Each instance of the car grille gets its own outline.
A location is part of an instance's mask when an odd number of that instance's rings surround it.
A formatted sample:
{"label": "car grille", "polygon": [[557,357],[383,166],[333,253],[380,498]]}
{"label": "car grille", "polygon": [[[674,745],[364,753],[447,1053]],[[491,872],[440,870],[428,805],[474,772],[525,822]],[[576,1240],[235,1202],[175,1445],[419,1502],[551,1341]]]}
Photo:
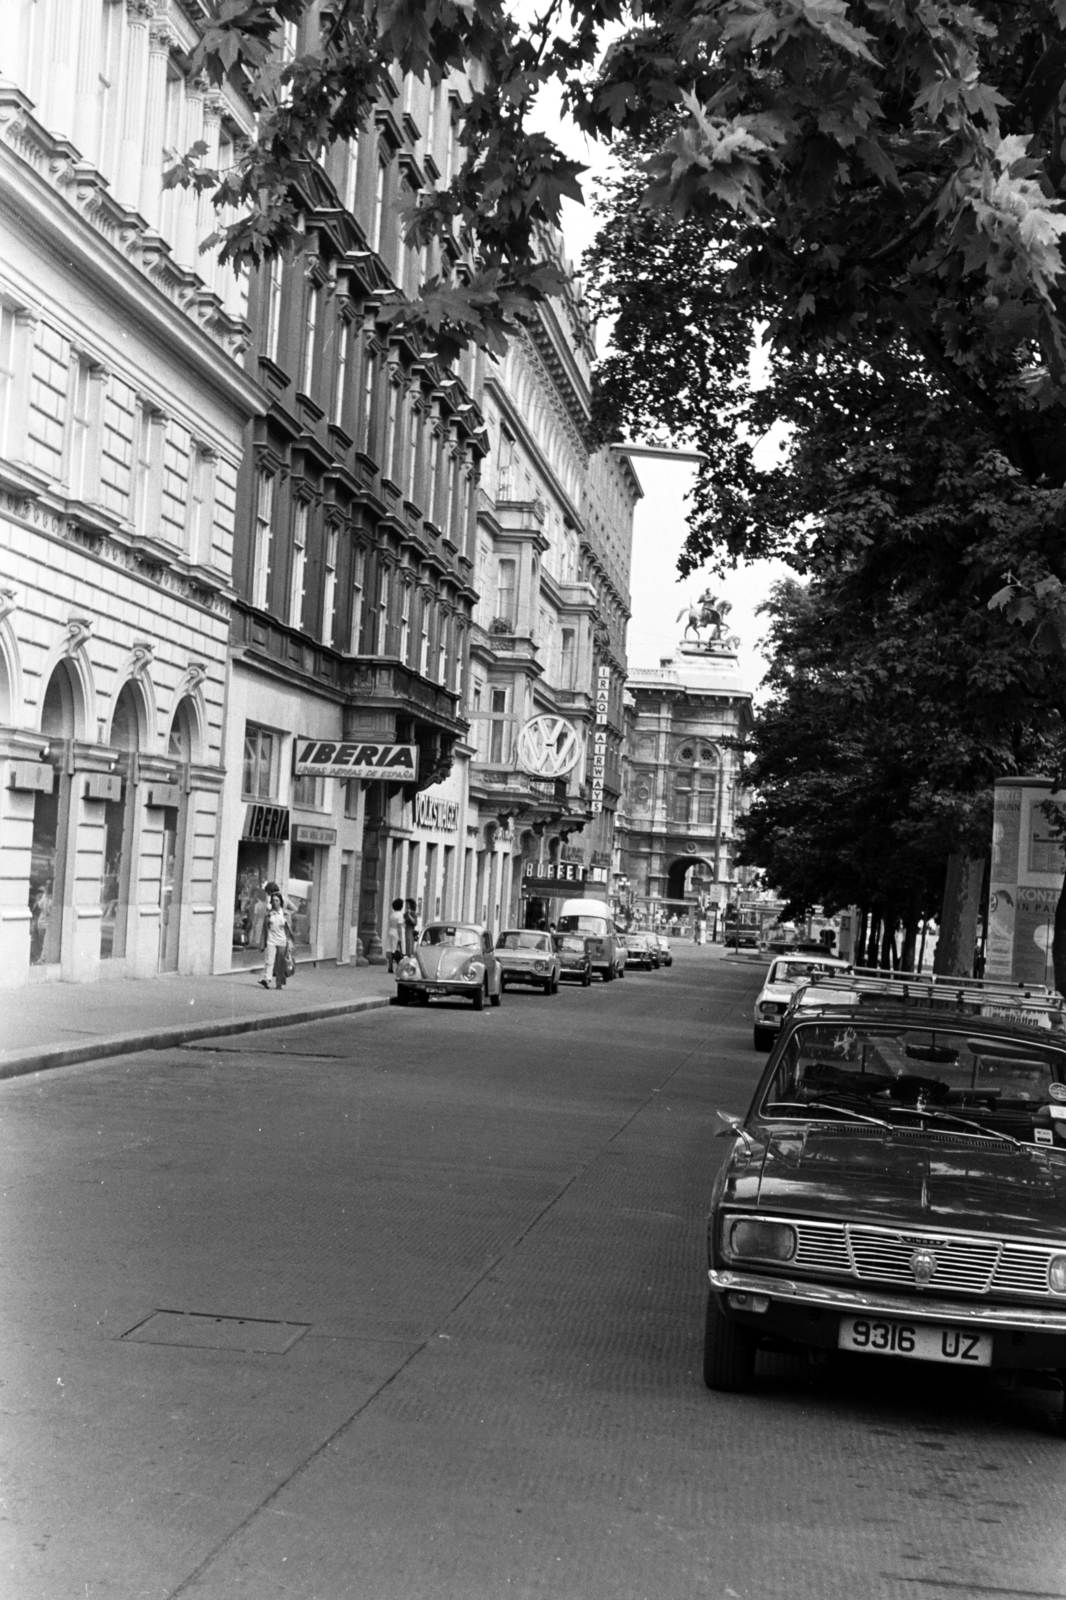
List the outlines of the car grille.
{"label": "car grille", "polygon": [[917,1251],[929,1251],[935,1258],[935,1268],[928,1289],[932,1292],[956,1292],[966,1294],[1001,1293],[1049,1296],[1048,1267],[1052,1257],[1066,1252],[1066,1245],[1055,1247],[845,1224],[767,1217],[789,1223],[797,1233],[797,1250],[792,1262],[797,1269],[846,1275],[857,1280],[917,1287],[912,1261]]}

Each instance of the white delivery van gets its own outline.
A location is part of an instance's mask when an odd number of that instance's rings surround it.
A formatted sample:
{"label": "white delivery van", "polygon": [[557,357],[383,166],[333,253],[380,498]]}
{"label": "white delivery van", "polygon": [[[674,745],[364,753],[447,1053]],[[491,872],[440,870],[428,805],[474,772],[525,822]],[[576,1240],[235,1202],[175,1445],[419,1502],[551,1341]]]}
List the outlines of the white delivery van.
{"label": "white delivery van", "polygon": [[606,901],[591,899],[572,899],[564,902],[558,917],[557,928],[558,933],[577,933],[586,936],[593,973],[598,971],[605,983],[625,975],[626,951],[624,941],[616,930],[611,908]]}

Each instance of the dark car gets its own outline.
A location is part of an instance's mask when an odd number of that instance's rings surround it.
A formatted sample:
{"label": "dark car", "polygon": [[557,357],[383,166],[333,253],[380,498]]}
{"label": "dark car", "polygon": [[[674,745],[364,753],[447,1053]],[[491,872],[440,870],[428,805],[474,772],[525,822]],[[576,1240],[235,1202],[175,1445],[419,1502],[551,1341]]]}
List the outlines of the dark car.
{"label": "dark car", "polygon": [[560,964],[560,978],[575,979],[584,987],[592,986],[592,964],[588,941],[585,935],[568,933],[555,935],[554,941]]}
{"label": "dark car", "polygon": [[957,994],[930,984],[833,977],[834,990],[851,983],[850,1003],[810,1006],[787,1017],[745,1118],[724,1118],[736,1142],[714,1187],[708,1231],[709,1291],[703,1375],[710,1388],[736,1390],[751,1384],[760,1343],[926,1361],[1009,1374],[1066,1375],[1066,1049],[1061,1002],[971,986]]}

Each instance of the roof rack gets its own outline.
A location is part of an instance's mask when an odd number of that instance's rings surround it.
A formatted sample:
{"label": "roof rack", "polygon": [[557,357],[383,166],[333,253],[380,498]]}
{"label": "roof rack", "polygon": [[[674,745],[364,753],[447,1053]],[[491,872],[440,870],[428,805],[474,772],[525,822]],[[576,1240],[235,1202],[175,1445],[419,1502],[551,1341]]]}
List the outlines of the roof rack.
{"label": "roof rack", "polygon": [[1020,984],[938,975],[922,975],[859,967],[849,972],[838,971],[813,974],[801,992],[807,998],[803,1010],[809,1010],[811,990],[824,989],[826,1007],[833,1007],[832,994],[855,993],[861,1005],[889,1002],[1014,1022],[1056,1031],[1066,1031],[1066,1000],[1041,984]]}

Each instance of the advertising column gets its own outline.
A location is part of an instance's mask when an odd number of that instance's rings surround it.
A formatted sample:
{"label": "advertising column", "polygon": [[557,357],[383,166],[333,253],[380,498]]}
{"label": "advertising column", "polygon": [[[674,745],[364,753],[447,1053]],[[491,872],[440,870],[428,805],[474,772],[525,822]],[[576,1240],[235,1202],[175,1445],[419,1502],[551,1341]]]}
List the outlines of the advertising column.
{"label": "advertising column", "polygon": [[1005,779],[996,783],[989,905],[989,923],[985,976],[1015,982],[1053,985],[1051,950],[1055,912],[1063,885],[1066,855],[1053,812],[1049,815],[1049,807],[1066,807],[1066,795],[1052,793],[1050,782],[1040,776]]}

